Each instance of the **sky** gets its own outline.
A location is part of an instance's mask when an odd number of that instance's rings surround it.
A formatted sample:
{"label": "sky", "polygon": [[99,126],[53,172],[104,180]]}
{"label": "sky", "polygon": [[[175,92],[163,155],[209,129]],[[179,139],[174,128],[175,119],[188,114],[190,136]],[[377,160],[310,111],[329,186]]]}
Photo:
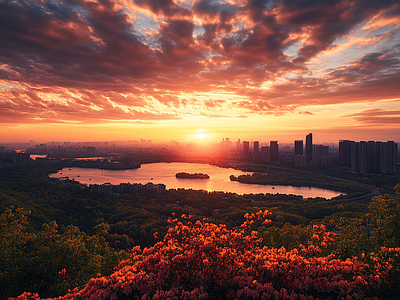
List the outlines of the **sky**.
{"label": "sky", "polygon": [[249,140],[291,142],[312,132],[314,143],[336,142],[341,139],[362,140],[400,141],[400,1],[380,0],[288,0],[274,1],[252,0],[75,0],[56,1],[36,0],[0,0],[0,142],[91,141],[148,139],[155,141],[219,141],[223,138]]}

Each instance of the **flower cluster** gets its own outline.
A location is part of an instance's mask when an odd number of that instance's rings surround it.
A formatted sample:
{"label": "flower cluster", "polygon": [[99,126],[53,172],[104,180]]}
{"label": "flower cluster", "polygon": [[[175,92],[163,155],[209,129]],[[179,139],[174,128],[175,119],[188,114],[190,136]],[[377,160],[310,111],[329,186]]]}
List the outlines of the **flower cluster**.
{"label": "flower cluster", "polygon": [[[387,270],[398,270],[400,249],[383,249],[384,255],[359,258],[355,257],[344,260],[338,259],[331,253],[325,256],[317,255],[321,253],[321,248],[334,242],[333,234],[327,233],[325,227],[317,225],[314,240],[320,241],[319,245],[314,243],[291,250],[261,247],[257,232],[249,230],[254,221],[268,222],[264,220],[270,213],[262,210],[256,214],[245,214],[246,222],[238,229],[228,230],[225,225],[215,225],[204,220],[191,223],[188,216],[182,216],[184,223],[176,219],[170,219],[171,227],[163,240],[151,247],[141,250],[139,246],[132,249],[130,259],[121,262],[111,276],[107,277],[92,278],[82,290],[74,289],[59,300],[97,299],[263,299],[372,299],[382,282],[391,274]],[[32,296],[26,293],[16,299],[23,300],[38,299],[37,295]],[[368,265],[367,258],[373,263]]]}

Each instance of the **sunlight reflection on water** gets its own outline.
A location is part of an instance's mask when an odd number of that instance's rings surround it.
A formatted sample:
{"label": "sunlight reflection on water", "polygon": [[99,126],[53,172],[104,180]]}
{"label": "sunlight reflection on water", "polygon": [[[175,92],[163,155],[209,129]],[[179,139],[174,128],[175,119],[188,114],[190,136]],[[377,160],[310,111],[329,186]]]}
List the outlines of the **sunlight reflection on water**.
{"label": "sunlight reflection on water", "polygon": [[[155,184],[162,183],[166,185],[167,189],[174,189],[181,188],[199,190],[216,191],[233,192],[239,194],[276,193],[301,195],[306,198],[311,197],[321,197],[329,199],[341,194],[341,192],[311,187],[302,187],[271,185],[245,184],[229,180],[229,176],[234,175],[236,176],[250,173],[230,168],[221,168],[213,165],[193,163],[153,163],[151,164],[143,164],[140,169],[118,170],[86,169],[87,168],[64,168],[57,173],[49,176],[56,178],[68,176],[70,179],[74,179],[84,184],[102,184],[108,182],[114,184],[124,183],[128,182],[133,183],[140,183],[144,184],[150,182]],[[177,172],[198,173],[205,173],[209,175],[210,179],[179,179],[174,176]]]}

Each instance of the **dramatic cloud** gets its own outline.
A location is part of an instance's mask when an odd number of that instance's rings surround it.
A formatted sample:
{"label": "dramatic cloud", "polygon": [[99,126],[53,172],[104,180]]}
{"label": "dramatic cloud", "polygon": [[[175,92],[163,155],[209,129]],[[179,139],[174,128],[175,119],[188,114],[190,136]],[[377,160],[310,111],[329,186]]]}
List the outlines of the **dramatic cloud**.
{"label": "dramatic cloud", "polygon": [[[269,116],[281,116],[295,113],[305,118],[317,115],[308,106],[340,105],[346,103],[375,103],[388,99],[398,99],[400,94],[400,5],[395,1],[356,0],[352,1],[242,0],[217,1],[213,0],[67,0],[5,0],[0,2],[0,124],[128,122],[144,121],[175,120],[204,116],[216,118],[248,117],[252,115]],[[399,120],[398,109],[388,111],[378,108],[347,116],[360,124],[395,123]]]}
{"label": "dramatic cloud", "polygon": [[346,117],[351,117],[355,118],[358,122],[366,124],[369,124],[384,125],[388,123],[390,124],[394,124],[399,125],[400,123],[400,110],[395,110],[389,111],[381,109],[369,109],[371,110],[366,110],[359,113],[346,115]]}

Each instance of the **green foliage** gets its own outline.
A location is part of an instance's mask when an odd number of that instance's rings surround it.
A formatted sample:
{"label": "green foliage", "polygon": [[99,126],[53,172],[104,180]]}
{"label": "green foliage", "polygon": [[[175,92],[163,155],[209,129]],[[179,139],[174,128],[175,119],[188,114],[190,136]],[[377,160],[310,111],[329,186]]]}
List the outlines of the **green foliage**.
{"label": "green foliage", "polygon": [[372,238],[376,244],[388,247],[400,247],[400,184],[397,184],[395,188],[395,195],[386,194],[386,195],[375,198],[370,204],[368,208],[369,210],[368,216],[375,226]]}
{"label": "green foliage", "polygon": [[41,230],[35,230],[29,218],[29,212],[19,209],[9,208],[0,217],[0,280],[1,300],[11,296],[16,296],[27,290],[37,292],[47,297],[53,297],[66,293],[67,289],[82,285],[90,278],[96,276],[96,273],[109,274],[119,261],[128,256],[125,252],[116,252],[110,248],[101,236],[89,236],[82,232],[76,226],[69,226],[59,229],[57,223],[53,222],[44,224]]}
{"label": "green foliage", "polygon": [[312,234],[312,226],[295,226],[289,223],[285,223],[283,227],[281,228],[274,226],[269,227],[268,229],[262,228],[260,230],[260,235],[263,239],[263,244],[271,248],[278,248],[283,247],[287,250],[291,250],[297,248],[301,244],[306,245],[311,238]]}

